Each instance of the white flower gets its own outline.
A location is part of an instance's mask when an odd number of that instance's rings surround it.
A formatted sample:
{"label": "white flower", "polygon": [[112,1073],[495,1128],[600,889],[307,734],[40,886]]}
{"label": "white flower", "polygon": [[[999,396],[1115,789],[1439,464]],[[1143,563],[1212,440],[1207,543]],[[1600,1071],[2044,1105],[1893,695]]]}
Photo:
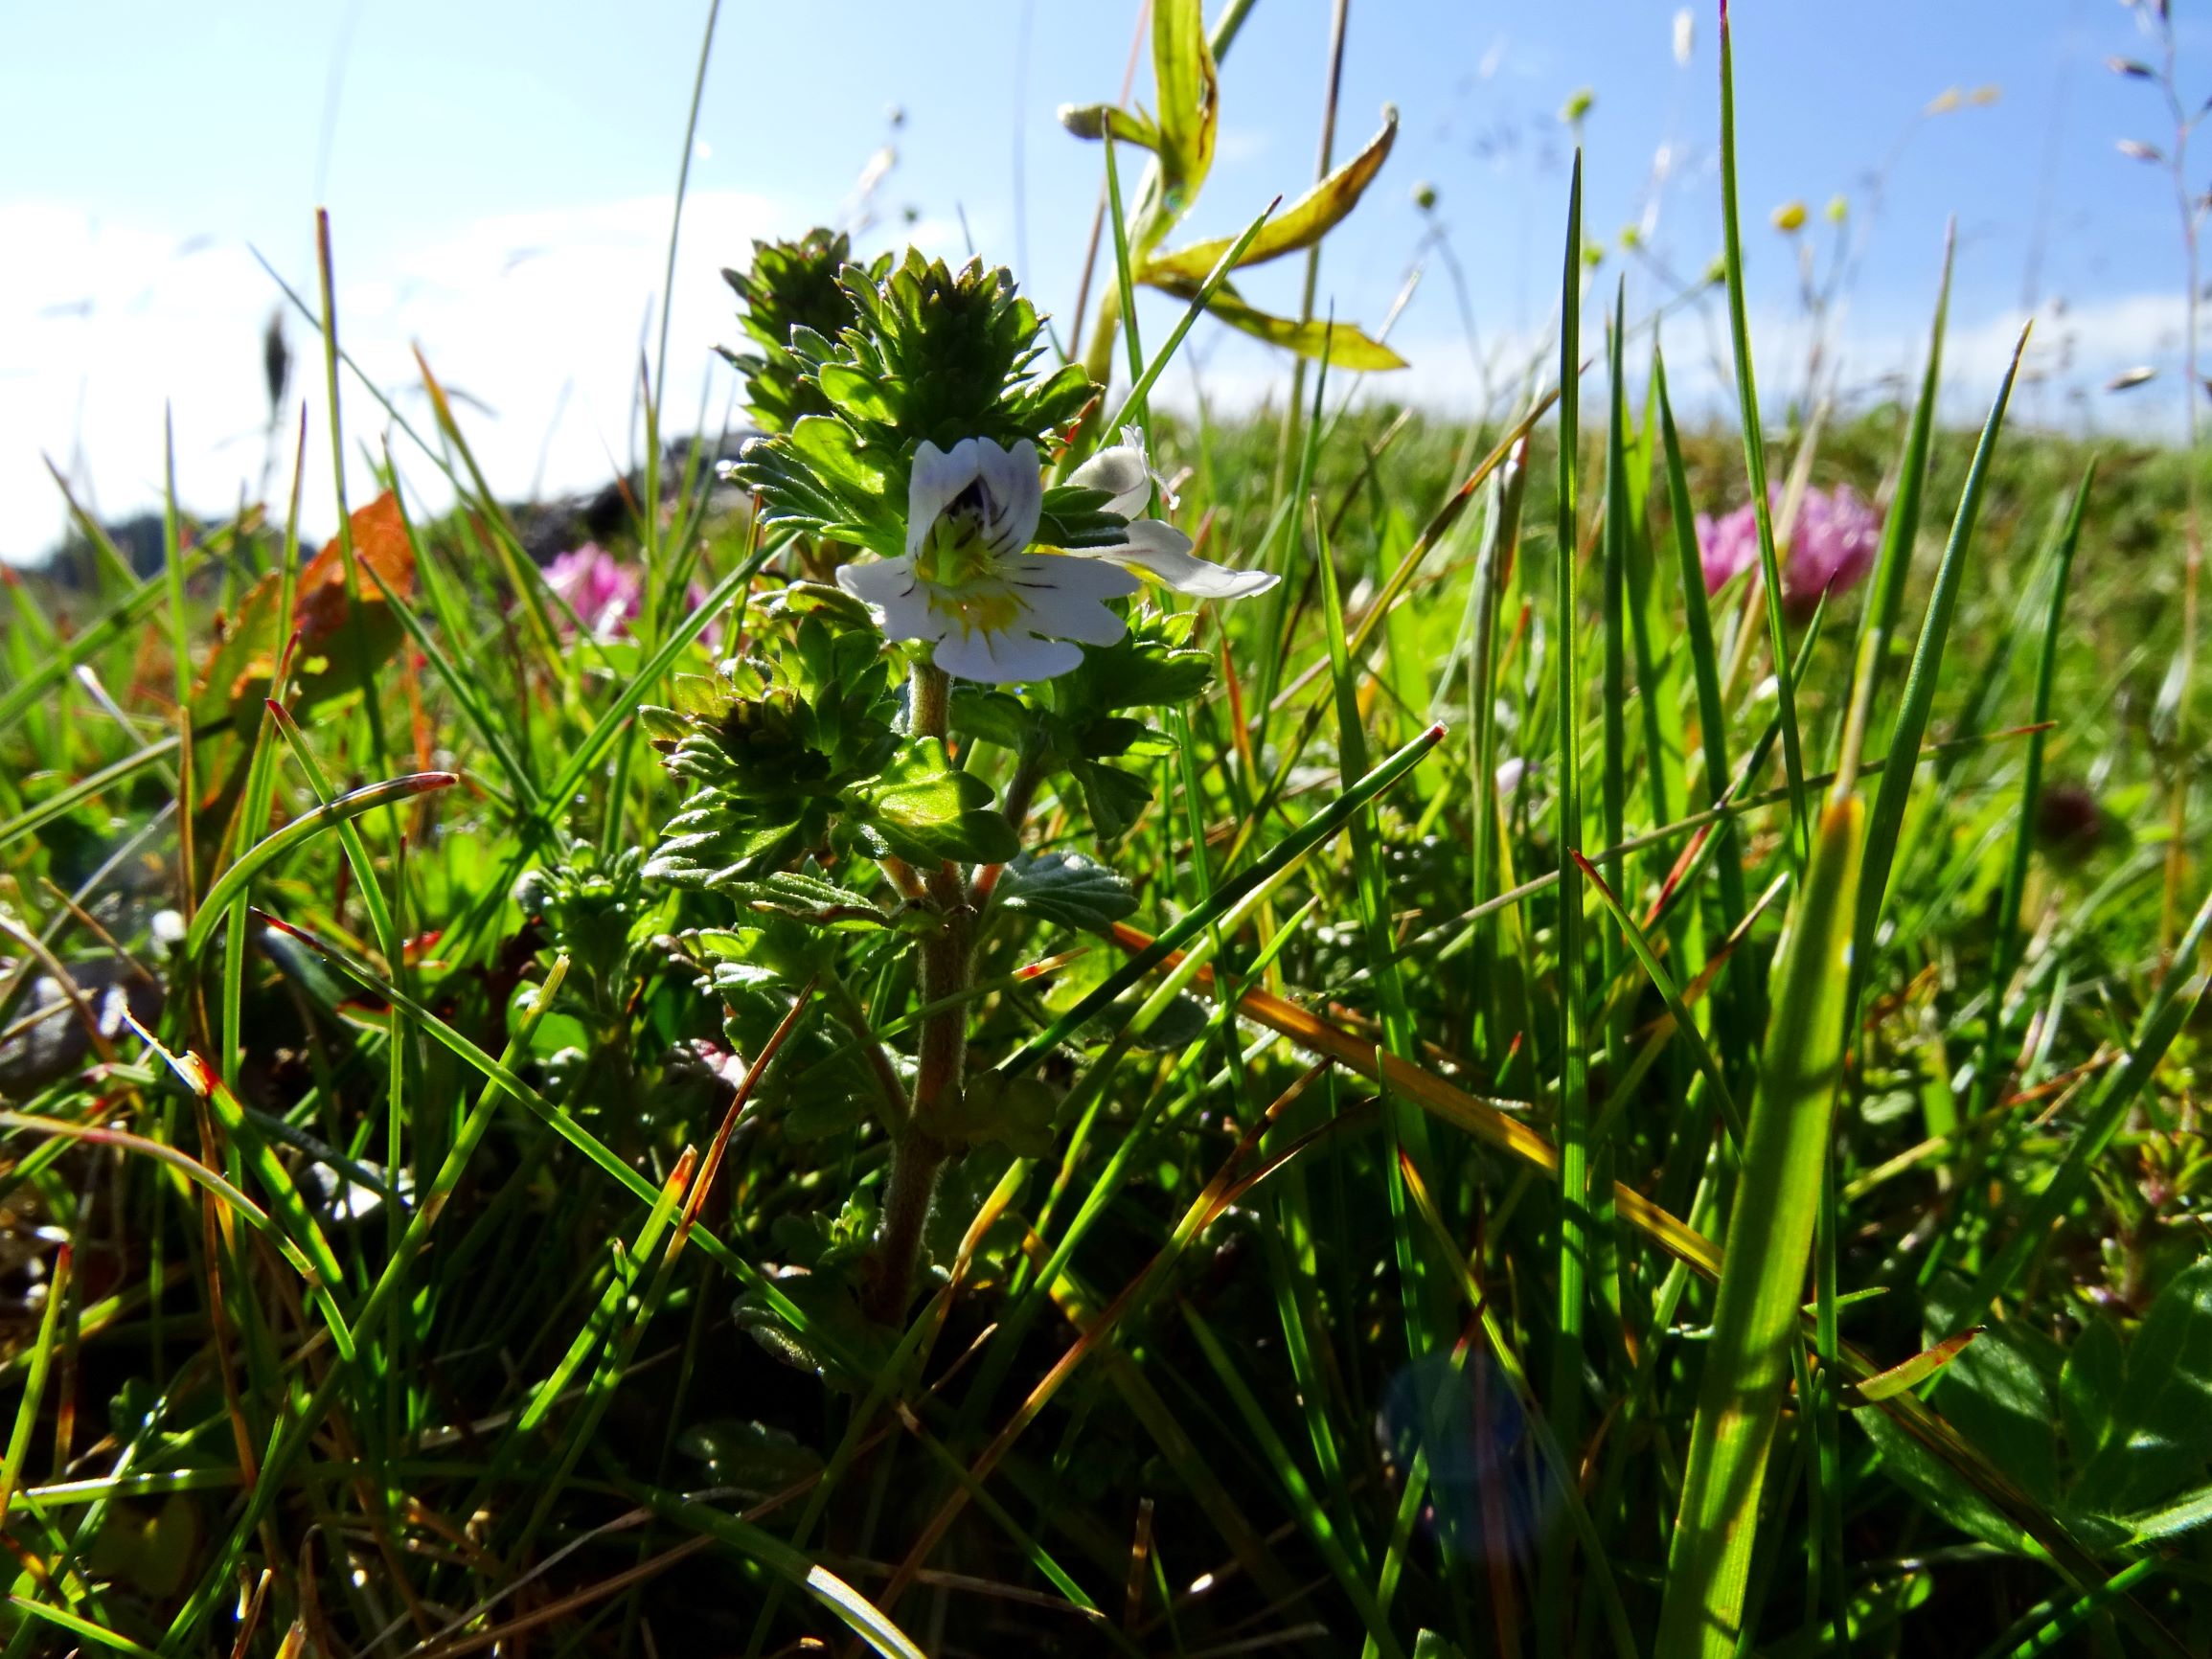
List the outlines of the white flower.
{"label": "white flower", "polygon": [[[1025,439],[1009,447],[972,437],[945,451],[925,440],[913,457],[904,556],[839,568],[839,585],[871,606],[889,639],[929,642],[937,668],[973,681],[1004,683],[1052,678],[1080,665],[1082,644],[1111,645],[1123,637],[1127,624],[1104,602],[1139,591],[1132,566],[1177,589],[1205,597],[1239,597],[1273,585],[1271,575],[1231,572],[1193,557],[1189,539],[1159,520],[1134,519],[1124,541],[1102,549],[1063,552],[1032,548],[1041,516],[1042,487],[1037,447]],[[1139,441],[1095,455],[1070,482],[1113,491],[1112,511],[1141,512],[1154,482]]]}
{"label": "white flower", "polygon": [[1270,573],[1234,570],[1195,557],[1190,537],[1162,520],[1141,516],[1156,481],[1171,511],[1176,499],[1150,466],[1141,430],[1132,424],[1122,429],[1123,443],[1100,450],[1069,476],[1070,485],[1108,491],[1110,498],[1104,510],[1130,520],[1121,544],[1087,551],[1092,556],[1137,568],[1171,587],[1202,598],[1233,599],[1253,596],[1273,586],[1279,579]]}
{"label": "white flower", "polygon": [[1151,466],[1141,427],[1130,423],[1121,429],[1122,443],[1099,450],[1069,477],[1071,486],[1105,490],[1111,497],[1104,510],[1135,522],[1149,505],[1152,486],[1157,485],[1164,502],[1172,511],[1179,504],[1167,480]]}

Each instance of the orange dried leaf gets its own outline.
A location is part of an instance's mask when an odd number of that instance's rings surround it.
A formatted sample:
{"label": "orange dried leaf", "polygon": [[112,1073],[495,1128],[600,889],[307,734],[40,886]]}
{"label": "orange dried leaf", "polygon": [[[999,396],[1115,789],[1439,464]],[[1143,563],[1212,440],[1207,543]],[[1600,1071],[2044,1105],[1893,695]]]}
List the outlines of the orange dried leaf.
{"label": "orange dried leaf", "polygon": [[[351,514],[350,522],[356,566],[367,565],[382,578],[384,586],[403,599],[413,595],[414,555],[395,494],[388,491]],[[301,572],[294,621],[308,645],[329,637],[347,616],[343,548],[335,537]],[[368,570],[355,568],[355,591],[367,603],[382,602],[382,593]]]}

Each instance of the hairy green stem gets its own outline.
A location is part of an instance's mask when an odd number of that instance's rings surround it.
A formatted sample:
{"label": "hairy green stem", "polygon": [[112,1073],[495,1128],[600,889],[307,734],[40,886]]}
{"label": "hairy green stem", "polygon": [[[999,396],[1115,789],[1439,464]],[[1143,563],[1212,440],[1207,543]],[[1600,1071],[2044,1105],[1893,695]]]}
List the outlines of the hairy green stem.
{"label": "hairy green stem", "polygon": [[[966,1061],[967,992],[970,968],[971,913],[965,883],[957,867],[947,863],[923,876],[927,895],[943,914],[939,927],[920,943],[919,988],[921,1006],[940,1008],[922,1026],[910,1107],[903,1123],[895,1126],[882,1222],[875,1251],[867,1311],[881,1324],[899,1325],[909,1300],[939,1178],[950,1148],[932,1131],[958,1114]],[[948,726],[950,689],[948,674],[931,664],[917,661],[910,679],[909,729],[912,737],[944,739]]]}
{"label": "hairy green stem", "polygon": [[909,1301],[937,1186],[948,1151],[943,1143],[910,1126],[895,1143],[885,1194],[883,1217],[875,1254],[875,1274],[868,1290],[867,1312],[880,1324],[900,1325]]}
{"label": "hairy green stem", "polygon": [[909,684],[908,732],[914,739],[936,738],[944,740],[948,729],[950,691],[949,675],[930,663],[918,661],[912,668]]}

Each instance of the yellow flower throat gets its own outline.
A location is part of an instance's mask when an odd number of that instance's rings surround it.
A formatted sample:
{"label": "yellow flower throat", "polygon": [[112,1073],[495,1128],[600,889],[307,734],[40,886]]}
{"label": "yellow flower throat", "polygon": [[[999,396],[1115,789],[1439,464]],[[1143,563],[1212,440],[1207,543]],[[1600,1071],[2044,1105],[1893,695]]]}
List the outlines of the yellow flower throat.
{"label": "yellow flower throat", "polygon": [[979,482],[969,487],[937,516],[916,556],[915,572],[927,588],[929,607],[968,632],[1000,632],[1015,622],[1028,606],[998,568],[998,558],[982,534],[988,514]]}

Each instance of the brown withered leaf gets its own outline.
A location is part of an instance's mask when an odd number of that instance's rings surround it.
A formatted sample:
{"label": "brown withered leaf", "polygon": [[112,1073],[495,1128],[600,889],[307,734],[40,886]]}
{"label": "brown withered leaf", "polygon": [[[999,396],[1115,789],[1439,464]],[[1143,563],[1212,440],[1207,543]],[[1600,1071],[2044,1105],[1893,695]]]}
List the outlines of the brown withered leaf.
{"label": "brown withered leaf", "polygon": [[[356,567],[353,589],[367,602],[381,602],[382,595],[374,577],[359,565],[369,565],[402,601],[412,597],[415,572],[413,551],[394,494],[387,491],[350,515]],[[301,572],[294,620],[303,634],[303,646],[310,649],[336,630],[348,613],[342,547],[333,537]]]}
{"label": "brown withered leaf", "polygon": [[335,537],[299,572],[290,626],[279,628],[276,613],[282,593],[279,574],[265,574],[248,590],[195,683],[193,699],[194,721],[203,727],[245,711],[249,719],[273,681],[277,655],[296,632],[300,654],[294,670],[295,711],[359,687],[392,655],[403,633],[376,578],[404,602],[415,592],[415,557],[396,498],[388,491],[349,515],[356,558],[353,595],[361,603],[358,630],[352,624],[342,551]]}

